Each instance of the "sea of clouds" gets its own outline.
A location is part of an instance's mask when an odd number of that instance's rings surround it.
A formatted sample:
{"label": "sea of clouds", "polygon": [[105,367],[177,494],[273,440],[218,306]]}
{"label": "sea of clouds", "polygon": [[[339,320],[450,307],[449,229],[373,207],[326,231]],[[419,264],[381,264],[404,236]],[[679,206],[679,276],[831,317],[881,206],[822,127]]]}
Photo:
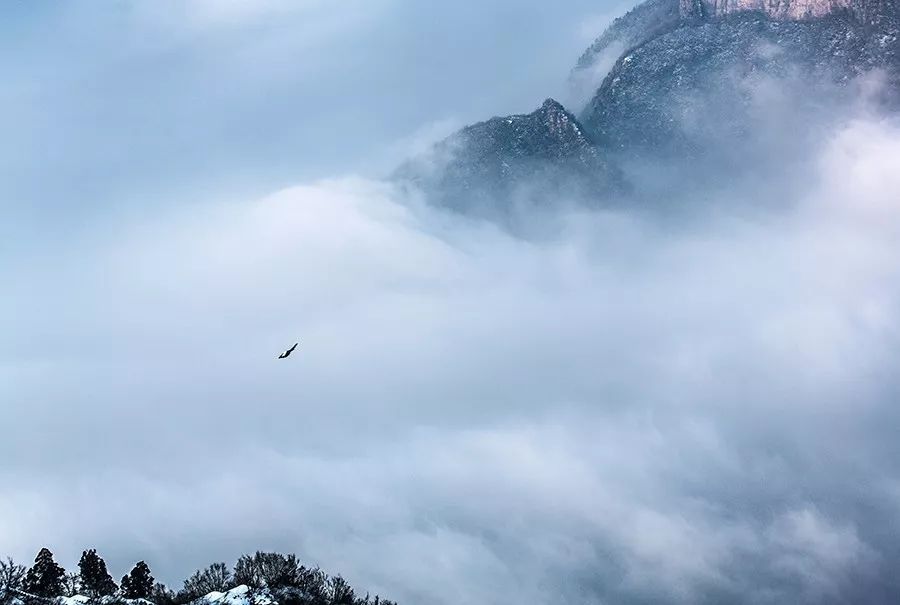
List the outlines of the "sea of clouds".
{"label": "sea of clouds", "polygon": [[[900,563],[900,446],[896,440],[900,311],[900,128],[886,120],[849,121],[816,153],[811,179],[783,204],[745,204],[715,197],[676,222],[626,210],[566,213],[541,238],[520,238],[495,225],[429,208],[414,194],[387,183],[351,176],[290,187],[256,200],[201,203],[152,214],[124,213],[15,264],[5,264],[0,382],[4,431],[0,446],[0,535],[4,552],[29,562],[41,535],[65,563],[96,546],[119,574],[134,560],[146,559],[160,578],[174,585],[196,567],[258,549],[294,550],[306,561],[404,603],[774,603],[885,602],[900,591],[894,571]],[[297,339],[301,345],[288,361],[274,357]],[[732,193],[752,202],[753,190]]]}

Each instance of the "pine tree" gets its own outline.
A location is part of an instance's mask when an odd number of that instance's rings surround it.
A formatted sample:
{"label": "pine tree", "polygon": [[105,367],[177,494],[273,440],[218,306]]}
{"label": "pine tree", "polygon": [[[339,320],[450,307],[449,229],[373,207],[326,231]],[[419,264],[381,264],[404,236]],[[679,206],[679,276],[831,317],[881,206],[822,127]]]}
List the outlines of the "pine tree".
{"label": "pine tree", "polygon": [[114,595],[118,588],[108,571],[104,560],[97,554],[95,549],[91,549],[83,552],[79,563],[79,567],[81,579],[81,586],[86,595],[94,597]]}
{"label": "pine tree", "polygon": [[56,597],[62,595],[64,586],[65,570],[54,561],[53,554],[46,548],[42,548],[36,557],[34,565],[27,572],[23,586],[25,591],[41,597]]}
{"label": "pine tree", "polygon": [[121,587],[122,594],[125,598],[132,599],[148,599],[154,586],[154,579],[151,574],[149,567],[144,561],[139,561],[129,573],[122,578]]}

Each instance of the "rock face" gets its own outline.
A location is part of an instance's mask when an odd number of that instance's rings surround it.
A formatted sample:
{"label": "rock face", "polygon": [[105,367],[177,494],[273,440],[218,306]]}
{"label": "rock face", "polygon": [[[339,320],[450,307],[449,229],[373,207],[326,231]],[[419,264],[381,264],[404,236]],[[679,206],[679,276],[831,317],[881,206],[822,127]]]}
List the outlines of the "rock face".
{"label": "rock face", "polygon": [[810,21],[778,21],[753,12],[675,29],[636,47],[619,59],[582,115],[586,127],[601,147],[617,152],[654,149],[658,152],[700,154],[725,141],[748,142],[774,128],[792,126],[797,136],[802,125],[824,119],[852,103],[861,88],[853,85],[854,79],[881,69],[885,94],[900,89],[898,34],[887,29],[876,32],[844,13]]}
{"label": "rock face", "polygon": [[604,75],[609,69],[609,54],[616,53],[616,59],[627,51],[683,25],[699,24],[743,12],[758,12],[774,20],[811,20],[842,12],[848,13],[859,23],[865,25],[880,25],[897,13],[897,0],[646,0],[612,23],[595,41],[578,60],[572,76],[574,86],[580,86],[580,81],[590,72],[596,72],[598,65],[605,66]]}
{"label": "rock face", "polygon": [[606,191],[615,181],[615,175],[576,118],[554,99],[547,99],[540,108],[529,114],[498,117],[466,127],[440,144],[428,155],[411,161],[398,170],[398,176],[411,180],[439,197],[442,205],[465,211],[475,210],[492,199],[527,198],[551,190],[590,195],[592,191]]}
{"label": "rock face", "polygon": [[[654,162],[674,166],[672,181],[657,187],[666,190],[679,187],[678,166],[689,160],[694,182],[720,179],[724,173],[733,178],[751,177],[753,170],[784,170],[819,144],[834,126],[865,105],[881,109],[896,108],[900,89],[900,41],[896,20],[879,15],[878,24],[864,23],[844,10],[820,18],[797,20],[774,19],[761,12],[743,11],[730,15],[679,26],[630,50],[617,61],[580,117],[591,137],[617,165]],[[634,181],[644,168],[629,172]]]}
{"label": "rock face", "polygon": [[711,19],[748,11],[760,12],[773,19],[786,20],[808,20],[822,17],[845,10],[861,23],[870,24],[877,22],[879,17],[893,12],[895,7],[892,0],[680,0],[680,11],[682,19]]}

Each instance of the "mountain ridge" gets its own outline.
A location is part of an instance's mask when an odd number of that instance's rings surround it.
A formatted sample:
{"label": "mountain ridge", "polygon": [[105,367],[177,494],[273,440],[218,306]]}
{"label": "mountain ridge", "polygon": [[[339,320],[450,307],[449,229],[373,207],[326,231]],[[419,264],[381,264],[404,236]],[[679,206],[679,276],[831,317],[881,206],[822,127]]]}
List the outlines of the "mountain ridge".
{"label": "mountain ridge", "polygon": [[[397,174],[419,184],[433,203],[463,212],[504,212],[520,203],[523,190],[528,190],[531,204],[545,207],[570,198],[602,207],[617,203],[622,191],[654,196],[677,187],[687,167],[696,181],[726,175],[737,179],[757,166],[774,167],[781,157],[801,157],[828,129],[849,114],[861,98],[881,109],[900,108],[900,25],[895,0],[647,0],[614,21],[579,58],[571,80],[575,88],[588,87],[574,94],[579,109],[575,114],[550,98],[533,113],[493,118],[468,126],[434,147],[426,172],[409,162]],[[668,165],[662,185],[652,192],[644,186],[648,165]]]}
{"label": "mountain ridge", "polygon": [[465,211],[476,210],[480,204],[498,196],[522,195],[526,197],[537,192],[564,187],[572,190],[572,195],[614,186],[617,176],[600,153],[599,149],[575,115],[553,98],[548,98],[532,113],[496,117],[467,126],[438,144],[427,154],[403,164],[394,175],[398,178],[410,181],[432,192],[439,192],[442,205]]}

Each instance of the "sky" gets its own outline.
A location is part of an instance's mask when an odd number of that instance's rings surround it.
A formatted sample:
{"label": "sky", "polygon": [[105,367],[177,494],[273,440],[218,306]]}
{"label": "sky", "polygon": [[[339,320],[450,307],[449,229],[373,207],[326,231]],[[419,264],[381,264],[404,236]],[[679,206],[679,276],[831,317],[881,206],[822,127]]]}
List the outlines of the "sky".
{"label": "sky", "polygon": [[[565,95],[567,71],[620,6],[586,2],[421,3],[402,0],[262,2],[120,0],[114,3],[21,3],[4,22],[0,205],[2,220],[0,323],[0,552],[27,563],[46,545],[71,569],[84,548],[97,548],[117,578],[141,558],[173,588],[198,568],[257,550],[281,550],[404,604],[874,602],[900,590],[890,571],[900,565],[900,478],[896,437],[900,319],[900,178],[900,127],[872,115],[845,123],[811,154],[810,178],[785,207],[752,212],[755,191],[718,192],[708,211],[683,224],[621,211],[560,214],[552,236],[536,241],[516,237],[491,224],[442,212],[380,178],[392,165],[468,121],[535,108],[546,96]],[[301,345],[287,361],[274,356],[298,339]]]}
{"label": "sky", "polygon": [[580,53],[614,15],[618,5],[576,0],[558,6],[544,2],[424,3],[407,0],[348,0],[338,9],[323,0],[116,0],[112,2],[19,2],[5,9],[2,66],[6,75],[0,120],[5,136],[2,198],[15,214],[45,222],[48,215],[67,224],[89,221],[96,209],[186,204],[199,195],[259,195],[301,180],[355,172],[371,176],[386,173],[411,150],[447,135],[458,126],[495,115],[534,110],[548,96],[565,93],[567,75]]}

